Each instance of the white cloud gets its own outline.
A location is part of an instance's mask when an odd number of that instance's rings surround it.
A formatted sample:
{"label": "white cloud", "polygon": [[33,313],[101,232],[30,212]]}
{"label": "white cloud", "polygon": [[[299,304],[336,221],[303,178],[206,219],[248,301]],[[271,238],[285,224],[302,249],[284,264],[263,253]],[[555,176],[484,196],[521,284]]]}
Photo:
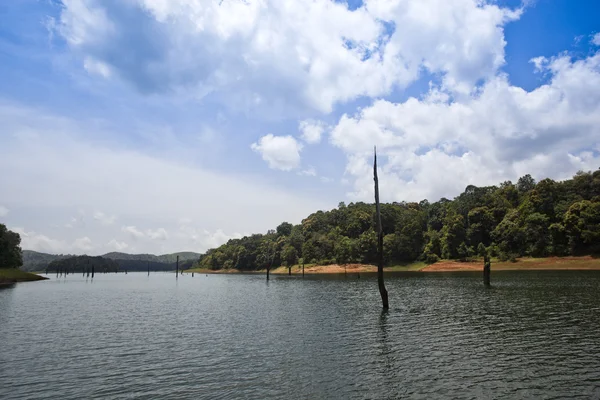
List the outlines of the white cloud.
{"label": "white cloud", "polygon": [[147,229],[146,234],[150,239],[155,240],[166,240],[168,239],[168,235],[167,231],[163,228],[159,228],[155,230]]}
{"label": "white cloud", "polygon": [[107,247],[112,249],[115,251],[121,252],[128,249],[129,245],[125,242],[116,240],[117,239],[112,239],[107,243]]}
{"label": "white cloud", "polygon": [[75,239],[72,246],[77,250],[85,252],[92,250],[94,248],[92,244],[92,240],[88,237],[84,237]]}
{"label": "white cloud", "polygon": [[260,154],[263,160],[267,162],[270,168],[288,171],[297,168],[300,163],[300,152],[303,146],[295,139],[291,136],[275,136],[269,133],[268,135],[261,137],[258,142],[251,145],[251,149]]}
{"label": "white cloud", "polygon": [[307,143],[312,144],[320,143],[322,135],[327,127],[325,123],[321,121],[306,120],[299,122],[299,131],[300,129],[302,139]]}
{"label": "white cloud", "polygon": [[55,253],[53,254],[63,253],[68,246],[64,241],[53,239],[43,234],[39,234],[34,231],[27,231],[21,227],[15,227],[10,229],[12,230],[20,235],[21,239],[21,248],[42,252]]}
{"label": "white cloud", "polygon": [[597,46],[600,46],[600,33],[596,33],[596,34],[592,36],[592,38],[591,43]]}
{"label": "white cloud", "polygon": [[5,216],[9,213],[9,209],[1,205],[0,206],[0,217],[4,217]]}
{"label": "white cloud", "polygon": [[423,71],[442,75],[445,87],[461,93],[471,91],[474,82],[493,76],[504,61],[504,24],[520,17],[521,10],[514,11],[497,6],[494,1],[472,0],[386,0],[366,0],[359,9],[351,10],[344,3],[331,0],[307,1],[255,0],[250,1],[158,0],[140,0],[136,2],[104,2],[97,0],[66,0],[56,29],[79,56],[88,71],[105,76],[117,76],[132,83],[142,92],[167,92],[173,90],[190,90],[202,96],[212,93],[226,103],[247,107],[263,106],[272,109],[283,101],[308,106],[323,112],[330,112],[334,104],[363,96],[375,97],[385,95],[394,87],[403,88],[418,79]]}
{"label": "white cloud", "polygon": [[[24,227],[29,232],[44,232],[26,241],[24,248],[43,251],[74,253],[73,240],[86,236],[93,241],[95,254],[116,250],[106,244],[112,240],[129,243],[128,252],[170,253],[176,251],[204,251],[209,240],[199,241],[184,240],[171,233],[178,231],[180,223],[189,223],[213,233],[220,230],[230,236],[238,232],[265,232],[283,221],[297,223],[314,210],[328,208],[336,204],[336,200],[330,200],[322,193],[306,194],[280,188],[266,182],[262,176],[239,172],[235,175],[198,166],[180,158],[171,159],[122,148],[99,140],[106,137],[103,131],[98,132],[92,123],[53,116],[40,109],[33,109],[0,101],[0,117],[4,134],[0,135],[0,147],[5,151],[0,160],[0,169],[9,170],[11,174],[0,174],[0,199],[7,204],[20,204],[19,209],[11,210],[11,224]],[[118,215],[119,225],[85,224],[83,218],[94,213],[84,210],[102,210],[105,216]],[[150,229],[155,235],[158,227],[169,233],[167,240],[153,240],[145,233]],[[169,147],[174,154],[181,154],[179,148]],[[218,210],[227,210],[227,218]],[[19,210],[37,210],[32,213]],[[65,223],[73,228],[65,228]]]}
{"label": "white cloud", "polygon": [[355,179],[352,197],[367,200],[372,199],[372,157],[373,145],[377,145],[380,161],[380,177],[382,197],[387,200],[436,200],[442,196],[451,197],[459,193],[469,184],[481,185],[498,183],[506,179],[514,180],[527,173],[539,178],[550,177],[558,179],[568,178],[578,170],[596,170],[600,164],[600,155],[591,151],[600,141],[600,52],[582,60],[574,61],[565,55],[539,62],[539,67],[552,78],[549,83],[529,92],[509,84],[507,77],[500,75],[487,81],[480,91],[460,100],[448,101],[433,91],[433,95],[419,100],[413,98],[398,104],[380,100],[353,116],[344,115],[331,133],[331,142],[347,154],[346,175]]}
{"label": "white cloud", "polygon": [[317,174],[316,169],[312,166],[307,166],[309,167],[304,170],[300,171],[297,174],[301,176],[316,176]]}
{"label": "white cloud", "polygon": [[121,231],[128,234],[134,239],[138,239],[142,238],[146,235],[145,234],[134,226],[122,226]]}
{"label": "white cloud", "polygon": [[111,216],[107,215],[102,212],[98,211],[97,211],[93,213],[93,218],[101,223],[101,224],[106,225],[113,225],[116,220],[116,216],[112,215]]}
{"label": "white cloud", "polygon": [[109,78],[111,75],[111,70],[109,66],[105,63],[95,60],[90,57],[86,57],[84,61],[84,68],[89,72],[93,74],[97,74],[105,78]]}

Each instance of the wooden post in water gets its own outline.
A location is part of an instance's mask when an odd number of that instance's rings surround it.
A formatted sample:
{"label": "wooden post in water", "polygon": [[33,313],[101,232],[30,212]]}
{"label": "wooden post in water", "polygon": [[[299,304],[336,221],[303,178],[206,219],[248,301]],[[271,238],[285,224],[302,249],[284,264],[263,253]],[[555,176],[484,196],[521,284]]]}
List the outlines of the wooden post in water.
{"label": "wooden post in water", "polygon": [[192,277],[194,277],[194,272],[192,272]]}
{"label": "wooden post in water", "polygon": [[178,278],[179,268],[179,256],[177,256],[176,263],[176,279]]}
{"label": "wooden post in water", "polygon": [[484,285],[486,286],[490,286],[491,263],[489,256],[486,251],[486,254],[484,254],[484,262],[483,275]]}
{"label": "wooden post in water", "polygon": [[304,261],[302,264],[302,275],[304,278],[305,272],[304,265]]}
{"label": "wooden post in water", "polygon": [[94,264],[92,262],[92,268],[91,277],[93,280],[94,276],[95,270],[94,268]]}
{"label": "wooden post in water", "polygon": [[150,268],[149,261],[147,262],[148,276],[150,275]]}
{"label": "wooden post in water", "polygon": [[269,274],[270,276],[270,265],[268,265],[267,268],[267,273],[266,278],[268,282],[270,278]]}
{"label": "wooden post in water", "polygon": [[291,276],[291,268],[293,267],[289,266],[288,269],[288,275]]}
{"label": "wooden post in water", "polygon": [[374,182],[377,224],[378,232],[378,268],[377,272],[379,292],[381,296],[383,309],[385,310],[389,309],[388,294],[384,283],[383,268],[383,233],[381,219],[379,197],[378,179],[377,170],[377,164],[376,147],[374,150]]}
{"label": "wooden post in water", "polygon": [[90,275],[90,261],[88,258],[87,267],[87,276],[89,279]]}

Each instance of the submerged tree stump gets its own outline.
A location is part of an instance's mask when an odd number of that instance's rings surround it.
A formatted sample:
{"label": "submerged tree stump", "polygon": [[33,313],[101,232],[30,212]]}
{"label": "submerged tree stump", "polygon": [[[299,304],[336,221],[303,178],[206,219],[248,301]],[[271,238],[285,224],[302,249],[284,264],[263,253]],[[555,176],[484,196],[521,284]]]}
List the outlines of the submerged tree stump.
{"label": "submerged tree stump", "polygon": [[377,170],[377,163],[376,148],[374,151],[374,185],[376,209],[378,236],[378,267],[377,272],[378,282],[378,286],[382,301],[383,310],[389,309],[388,297],[388,293],[384,284],[383,265],[383,232],[381,220],[379,197],[378,179]]}
{"label": "submerged tree stump", "polygon": [[484,257],[484,270],[483,268],[484,276],[484,283],[487,285],[491,284],[490,283],[491,266],[491,262],[490,257],[486,254]]}

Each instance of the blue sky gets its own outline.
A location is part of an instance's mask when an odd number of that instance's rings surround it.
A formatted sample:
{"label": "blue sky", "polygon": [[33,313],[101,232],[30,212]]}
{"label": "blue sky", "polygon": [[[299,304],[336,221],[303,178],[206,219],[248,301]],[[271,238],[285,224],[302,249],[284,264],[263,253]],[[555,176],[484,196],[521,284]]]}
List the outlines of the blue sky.
{"label": "blue sky", "polygon": [[453,198],[469,184],[488,185],[530,173],[536,178],[566,179],[578,170],[598,169],[600,145],[600,2],[589,0],[488,1],[397,0],[286,2],[265,1],[162,0],[26,0],[0,3],[0,147],[4,149],[0,167],[11,172],[0,177],[0,219],[22,234],[23,247],[40,251],[100,254],[111,250],[158,253],[185,250],[203,251],[242,234],[266,231],[284,220],[297,223],[312,211],[335,207],[339,201],[372,201],[371,148],[377,144],[382,158],[381,195],[387,201]]}

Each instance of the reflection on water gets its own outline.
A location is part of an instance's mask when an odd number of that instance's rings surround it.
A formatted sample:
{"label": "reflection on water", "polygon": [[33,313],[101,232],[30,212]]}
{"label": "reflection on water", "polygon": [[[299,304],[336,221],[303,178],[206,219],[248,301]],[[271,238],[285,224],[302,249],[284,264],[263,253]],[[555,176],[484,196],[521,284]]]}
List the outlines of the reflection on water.
{"label": "reflection on water", "polygon": [[63,279],[22,284],[0,291],[0,399],[110,399],[293,398],[499,398],[600,398],[600,272],[497,272],[492,275],[492,289],[482,286],[480,273],[399,274],[386,280],[392,309],[381,313],[375,276],[348,277],[314,276],[301,277],[273,276],[268,284],[262,275],[200,275],[175,278],[172,274],[99,274],[93,281],[76,275]]}

